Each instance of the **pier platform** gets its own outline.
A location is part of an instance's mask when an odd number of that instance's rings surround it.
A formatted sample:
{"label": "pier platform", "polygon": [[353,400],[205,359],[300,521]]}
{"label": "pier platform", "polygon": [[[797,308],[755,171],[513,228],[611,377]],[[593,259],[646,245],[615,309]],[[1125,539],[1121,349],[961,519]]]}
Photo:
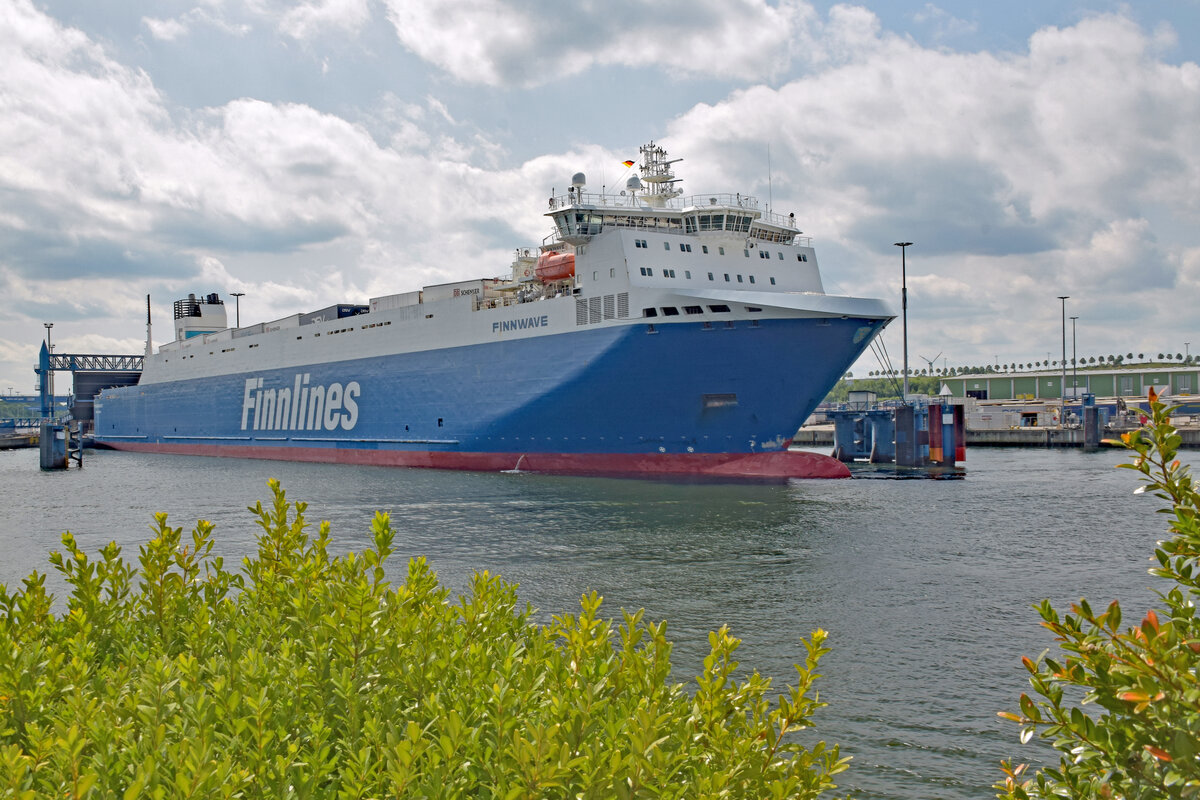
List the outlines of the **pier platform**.
{"label": "pier platform", "polygon": [[[1084,447],[1084,431],[1080,428],[1022,427],[1009,429],[979,430],[966,429],[966,443],[968,447],[988,446],[1001,447]],[[834,445],[834,425],[818,425],[803,427],[793,439],[793,447],[830,446]],[[1186,427],[1177,429],[1184,448],[1200,448],[1200,427]],[[1116,439],[1126,430],[1106,430],[1101,439]]]}

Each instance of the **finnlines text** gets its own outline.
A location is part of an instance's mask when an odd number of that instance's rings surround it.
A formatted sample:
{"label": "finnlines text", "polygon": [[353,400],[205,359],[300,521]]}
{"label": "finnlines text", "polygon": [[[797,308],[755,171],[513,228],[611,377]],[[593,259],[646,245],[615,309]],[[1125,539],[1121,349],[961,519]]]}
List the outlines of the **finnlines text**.
{"label": "finnlines text", "polygon": [[241,430],[299,430],[310,431],[321,430],[332,431],[340,428],[349,431],[357,425],[359,411],[357,401],[361,391],[359,382],[320,384],[309,385],[310,373],[296,375],[292,387],[263,388],[264,378],[246,378],[241,419]]}
{"label": "finnlines text", "polygon": [[539,317],[529,317],[508,321],[493,322],[493,333],[548,326],[548,315],[543,315]]}

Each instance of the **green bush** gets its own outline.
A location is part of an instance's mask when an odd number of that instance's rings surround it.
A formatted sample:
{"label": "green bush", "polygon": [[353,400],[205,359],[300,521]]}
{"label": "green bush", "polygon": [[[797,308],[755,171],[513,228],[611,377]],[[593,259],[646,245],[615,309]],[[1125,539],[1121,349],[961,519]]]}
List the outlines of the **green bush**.
{"label": "green bush", "polygon": [[600,597],[584,595],[581,612],[538,626],[529,607],[519,605],[515,587],[485,572],[474,576],[469,593],[454,600],[420,557],[409,562],[406,582],[393,589],[385,579],[384,564],[392,550],[393,534],[387,515],[375,515],[373,549],[331,558],[328,522],[312,538],[306,532],[305,503],[290,504],[275,481],[273,507],[253,509],[262,528],[257,551],[235,575],[213,553],[212,524],[198,521],[189,541],[160,514],[134,569],[111,543],[92,561],[67,533],[51,561],[72,588],[64,613],[56,615],[42,575],[32,574],[15,593],[0,585],[0,798],[88,798],[631,797],[817,797],[847,765],[835,747],[802,748],[793,738],[822,704],[810,692],[826,634],[814,632],[796,686],[770,702],[771,682],[755,673],[735,679],[737,641],[724,629],[710,634],[711,651],[691,691],[671,680],[666,624],[646,623],[640,611],[615,622],[599,618]]}
{"label": "green bush", "polygon": [[1024,659],[1037,700],[1022,694],[1019,713],[1000,714],[1020,724],[1022,743],[1037,735],[1051,742],[1061,754],[1057,768],[1039,770],[1032,779],[1021,780],[1024,765],[1002,764],[1007,777],[996,786],[1005,798],[1200,798],[1200,624],[1194,604],[1200,595],[1200,495],[1187,467],[1175,458],[1182,440],[1169,421],[1169,409],[1151,393],[1151,421],[1141,429],[1121,438],[1133,455],[1133,462],[1121,466],[1141,473],[1143,484],[1137,492],[1151,492],[1167,502],[1171,538],[1159,542],[1155,552],[1157,566],[1149,571],[1172,585],[1159,595],[1164,608],[1147,612],[1136,626],[1122,627],[1122,609],[1115,601],[1099,614],[1083,599],[1062,617],[1046,600],[1037,607],[1045,626],[1054,633],[1063,655],[1059,658]]}

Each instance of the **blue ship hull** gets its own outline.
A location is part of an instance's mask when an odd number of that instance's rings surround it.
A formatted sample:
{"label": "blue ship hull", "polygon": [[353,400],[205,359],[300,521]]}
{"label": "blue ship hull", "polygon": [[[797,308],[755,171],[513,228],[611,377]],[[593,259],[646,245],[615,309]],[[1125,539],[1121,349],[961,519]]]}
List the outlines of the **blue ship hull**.
{"label": "blue ship hull", "polygon": [[758,477],[843,474],[841,465],[816,463],[822,457],[786,451],[795,431],[885,323],[885,319],[793,318],[719,323],[630,324],[450,348],[143,385],[104,391],[97,401],[96,442],[113,448],[274,459],[484,469],[520,469],[578,473],[693,473]]}

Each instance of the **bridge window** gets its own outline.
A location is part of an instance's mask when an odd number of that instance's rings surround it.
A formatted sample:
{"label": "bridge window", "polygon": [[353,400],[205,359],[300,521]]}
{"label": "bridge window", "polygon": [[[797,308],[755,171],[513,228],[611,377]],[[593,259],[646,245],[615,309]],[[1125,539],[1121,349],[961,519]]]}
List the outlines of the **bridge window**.
{"label": "bridge window", "polygon": [[675,316],[679,315],[679,310],[675,307],[662,307],[662,311],[664,316]]}
{"label": "bridge window", "polygon": [[643,317],[650,318],[659,316],[656,308],[643,308]]}
{"label": "bridge window", "polygon": [[708,306],[709,311],[715,313],[729,313],[730,309],[728,305],[724,304],[714,304]]}
{"label": "bridge window", "polygon": [[706,245],[702,245],[702,251],[705,255],[709,253],[708,246]]}
{"label": "bridge window", "polygon": [[701,306],[694,305],[684,306],[685,313],[689,315],[697,315],[703,313]]}
{"label": "bridge window", "polygon": [[670,243],[666,241],[663,242],[664,246],[664,249],[669,251],[670,249]]}
{"label": "bridge window", "polygon": [[749,281],[751,284],[755,284],[755,276],[751,275],[749,277]]}
{"label": "bridge window", "polygon": [[770,284],[772,285],[776,285],[776,281],[775,277],[770,277]]}

